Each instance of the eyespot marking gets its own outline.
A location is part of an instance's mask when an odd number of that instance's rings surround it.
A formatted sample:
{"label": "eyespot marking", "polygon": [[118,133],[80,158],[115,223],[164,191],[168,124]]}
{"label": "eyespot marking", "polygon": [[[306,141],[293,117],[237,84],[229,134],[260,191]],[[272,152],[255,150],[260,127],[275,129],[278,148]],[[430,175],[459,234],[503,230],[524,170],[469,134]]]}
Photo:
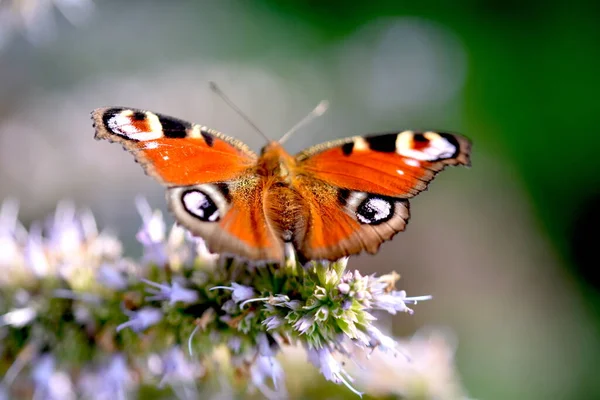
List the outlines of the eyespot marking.
{"label": "eyespot marking", "polygon": [[390,200],[384,198],[373,196],[369,196],[356,208],[356,216],[359,222],[370,225],[376,225],[388,221],[394,214],[394,203]]}
{"label": "eyespot marking", "polygon": [[220,220],[221,215],[219,209],[213,200],[209,196],[209,195],[197,189],[191,189],[183,192],[181,196],[181,200],[184,208],[189,214],[204,222],[216,222]]}

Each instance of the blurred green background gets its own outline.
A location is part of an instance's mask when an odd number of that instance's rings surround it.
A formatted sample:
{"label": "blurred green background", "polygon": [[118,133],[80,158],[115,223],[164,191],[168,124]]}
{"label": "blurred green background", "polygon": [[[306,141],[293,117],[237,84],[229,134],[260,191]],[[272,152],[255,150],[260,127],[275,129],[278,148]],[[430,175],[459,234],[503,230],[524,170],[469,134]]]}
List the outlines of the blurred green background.
{"label": "blurred green background", "polygon": [[479,399],[587,399],[600,397],[597,367],[600,353],[598,256],[600,209],[600,135],[596,132],[600,108],[600,2],[566,2],[455,1],[436,6],[391,0],[365,2],[245,0],[204,1],[31,0],[0,2],[0,198],[19,198],[24,222],[44,217],[64,197],[93,210],[102,225],[117,231],[130,245],[130,254],[136,254],[134,234],[139,224],[133,197],[143,193],[154,206],[165,208],[163,189],[148,177],[119,146],[94,141],[89,112],[99,106],[118,105],[149,109],[201,123],[242,139],[257,150],[263,144],[259,136],[207,88],[213,80],[270,136],[276,139],[323,99],[331,101],[330,111],[287,143],[291,153],[322,141],[365,133],[418,127],[460,132],[474,140],[472,169],[449,169],[412,203],[412,219],[407,231],[383,246],[379,255],[355,257],[349,266],[368,272],[397,270],[403,277],[399,285],[413,295],[433,293],[434,301],[419,305],[415,317],[397,316],[394,320],[397,335],[409,335],[422,326],[450,327],[458,337],[457,366],[471,397]]}

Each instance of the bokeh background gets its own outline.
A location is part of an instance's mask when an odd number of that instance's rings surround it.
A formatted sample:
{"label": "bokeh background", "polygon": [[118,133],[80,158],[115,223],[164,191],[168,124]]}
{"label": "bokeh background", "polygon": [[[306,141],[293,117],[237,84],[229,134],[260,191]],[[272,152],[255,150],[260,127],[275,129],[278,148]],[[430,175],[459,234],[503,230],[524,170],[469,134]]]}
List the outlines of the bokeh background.
{"label": "bokeh background", "polygon": [[473,139],[473,168],[448,170],[412,202],[412,219],[408,230],[383,246],[378,255],[352,258],[350,266],[368,272],[397,270],[403,277],[399,285],[413,295],[434,294],[434,301],[420,304],[414,317],[398,316],[390,321],[398,335],[409,335],[425,326],[452,330],[457,340],[456,365],[470,396],[479,399],[590,399],[600,396],[598,365],[600,349],[598,256],[600,209],[600,177],[598,121],[600,114],[600,36],[598,3],[582,1],[559,2],[455,1],[436,7],[394,0],[363,2],[288,0],[152,1],[130,0],[0,0],[0,198],[18,198],[24,223],[45,217],[62,198],[92,209],[101,225],[118,232],[132,256],[140,251],[133,238],[140,221],[134,206],[135,195],[144,194],[155,207],[165,208],[163,188],[146,175],[119,146],[94,141],[89,112],[99,106],[120,105],[149,109],[207,125],[240,138],[257,150],[265,143],[248,125],[209,90],[208,81],[214,81],[271,137],[278,138],[323,99],[331,101],[330,111],[288,141],[290,153],[322,141],[365,133],[418,127],[459,132]]}

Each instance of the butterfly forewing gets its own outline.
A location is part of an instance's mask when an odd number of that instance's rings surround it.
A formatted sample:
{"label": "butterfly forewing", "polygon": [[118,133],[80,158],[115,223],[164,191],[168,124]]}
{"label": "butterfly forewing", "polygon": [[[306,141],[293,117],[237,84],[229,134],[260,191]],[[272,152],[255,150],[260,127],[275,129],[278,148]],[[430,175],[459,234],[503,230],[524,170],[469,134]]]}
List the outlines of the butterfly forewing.
{"label": "butterfly forewing", "polygon": [[470,142],[462,136],[444,133],[404,131],[404,132],[350,138],[314,146],[297,155],[300,170],[306,174],[322,180],[337,187],[392,197],[407,198],[414,196],[427,187],[427,183],[432,180],[436,173],[448,165],[469,165]]}
{"label": "butterfly forewing", "polygon": [[170,186],[225,181],[239,177],[255,164],[256,156],[246,145],[209,128],[160,114],[142,110],[119,107],[115,108],[103,108],[93,111],[92,115],[96,129],[96,138],[119,142],[132,153],[148,174],[158,179],[163,183]]}

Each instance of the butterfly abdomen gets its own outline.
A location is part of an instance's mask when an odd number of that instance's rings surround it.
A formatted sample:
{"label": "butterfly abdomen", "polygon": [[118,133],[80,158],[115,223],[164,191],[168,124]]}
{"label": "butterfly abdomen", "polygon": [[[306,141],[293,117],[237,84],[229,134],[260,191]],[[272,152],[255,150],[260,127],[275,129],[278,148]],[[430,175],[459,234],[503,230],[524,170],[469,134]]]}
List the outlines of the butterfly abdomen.
{"label": "butterfly abdomen", "polygon": [[298,237],[303,236],[306,229],[306,224],[309,216],[308,207],[301,195],[291,187],[282,181],[272,183],[266,192],[266,196],[264,206],[267,218],[279,238],[285,242],[290,242]]}

